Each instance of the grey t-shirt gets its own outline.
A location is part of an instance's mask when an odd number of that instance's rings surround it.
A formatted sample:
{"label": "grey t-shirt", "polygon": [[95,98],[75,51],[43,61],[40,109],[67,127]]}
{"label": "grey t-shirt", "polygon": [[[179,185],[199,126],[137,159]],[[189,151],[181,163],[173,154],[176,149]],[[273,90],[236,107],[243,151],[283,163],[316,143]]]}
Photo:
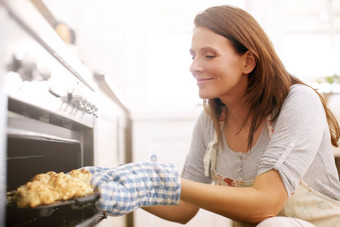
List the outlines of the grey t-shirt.
{"label": "grey t-shirt", "polygon": [[[317,94],[310,88],[303,85],[293,85],[288,95],[285,100],[278,117],[272,124],[274,128],[274,132],[270,139],[267,127],[265,125],[256,143],[251,150],[246,153],[235,152],[230,149],[223,134],[224,149],[220,144],[218,147],[216,170],[219,174],[232,179],[244,181],[250,181],[254,180],[256,176],[272,169],[278,170],[289,196],[293,194],[300,181],[304,181],[317,191],[336,200],[340,200],[340,184],[338,175],[331,146],[329,129],[322,104]],[[203,157],[209,142],[213,140],[215,134],[212,121],[208,115],[203,111],[200,116],[195,126],[190,149],[182,173],[182,177],[186,179],[204,183],[211,183],[213,178],[204,176],[204,172]]]}

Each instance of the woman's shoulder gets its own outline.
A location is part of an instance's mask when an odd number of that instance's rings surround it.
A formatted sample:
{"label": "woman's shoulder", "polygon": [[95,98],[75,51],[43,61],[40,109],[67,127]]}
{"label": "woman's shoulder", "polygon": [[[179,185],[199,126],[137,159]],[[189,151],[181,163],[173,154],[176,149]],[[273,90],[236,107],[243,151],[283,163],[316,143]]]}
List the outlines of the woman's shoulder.
{"label": "woman's shoulder", "polygon": [[303,96],[313,96],[318,97],[317,93],[316,92],[312,87],[302,84],[295,84],[290,87],[290,90],[288,95]]}
{"label": "woman's shoulder", "polygon": [[285,114],[283,115],[291,116],[297,114],[310,113],[310,112],[322,114],[324,112],[322,104],[319,96],[316,91],[312,88],[306,85],[301,84],[291,85],[288,95],[285,100],[283,104],[280,112]]}
{"label": "woman's shoulder", "polygon": [[311,103],[319,103],[321,104],[319,95],[317,93],[314,89],[306,85],[302,84],[295,84],[290,87],[290,90],[286,99],[286,102],[298,102],[299,100],[304,103],[306,104]]}

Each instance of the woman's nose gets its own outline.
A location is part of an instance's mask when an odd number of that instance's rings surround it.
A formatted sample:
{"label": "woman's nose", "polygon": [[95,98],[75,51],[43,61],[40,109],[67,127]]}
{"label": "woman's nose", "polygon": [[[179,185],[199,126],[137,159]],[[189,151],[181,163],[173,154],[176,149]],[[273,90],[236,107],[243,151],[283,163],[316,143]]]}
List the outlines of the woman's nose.
{"label": "woman's nose", "polygon": [[194,58],[191,64],[189,69],[192,74],[194,75],[195,73],[203,71],[203,67],[202,66],[197,58]]}

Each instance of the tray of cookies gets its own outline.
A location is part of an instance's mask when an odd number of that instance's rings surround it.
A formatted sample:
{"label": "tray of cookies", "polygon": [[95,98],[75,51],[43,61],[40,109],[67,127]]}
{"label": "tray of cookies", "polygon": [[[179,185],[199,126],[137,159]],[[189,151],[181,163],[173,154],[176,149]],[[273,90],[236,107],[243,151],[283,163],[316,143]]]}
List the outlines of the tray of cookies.
{"label": "tray of cookies", "polygon": [[99,194],[93,190],[90,184],[90,181],[92,177],[91,173],[87,170],[83,169],[76,169],[66,174],[62,172],[58,173],[52,171],[35,175],[32,180],[17,188],[18,189],[7,193],[8,203],[8,207],[11,209],[16,209],[22,212],[34,212],[41,216],[48,216],[55,210],[67,206],[74,209],[84,206],[90,203],[94,204],[99,198]]}

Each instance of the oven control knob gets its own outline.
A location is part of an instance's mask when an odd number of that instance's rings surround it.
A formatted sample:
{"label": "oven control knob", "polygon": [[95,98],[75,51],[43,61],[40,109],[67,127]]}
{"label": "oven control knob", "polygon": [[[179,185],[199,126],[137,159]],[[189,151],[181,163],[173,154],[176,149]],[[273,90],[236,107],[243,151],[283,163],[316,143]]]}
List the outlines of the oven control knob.
{"label": "oven control knob", "polygon": [[87,113],[92,114],[93,114],[94,111],[92,107],[93,105],[91,102],[87,101],[86,106],[87,109],[86,110]]}
{"label": "oven control knob", "polygon": [[94,117],[98,118],[97,108],[98,109],[97,107],[93,107],[95,108],[92,110],[94,110],[92,114],[93,114]]}
{"label": "oven control knob", "polygon": [[68,92],[67,93],[66,95],[61,95],[52,88],[50,88],[50,93],[51,93],[57,97],[59,96],[62,102],[65,103],[71,104],[72,97],[72,93]]}
{"label": "oven control knob", "polygon": [[83,104],[82,106],[81,100],[82,100],[80,95],[76,95],[71,93],[70,95],[71,95],[70,99],[70,103],[73,107],[81,109],[79,108],[82,108]]}
{"label": "oven control knob", "polygon": [[79,102],[79,109],[82,111],[86,111],[87,102],[85,98],[81,97],[80,101]]}
{"label": "oven control knob", "polygon": [[93,107],[93,114],[97,119],[98,117],[98,113],[97,115],[98,107],[94,105],[93,105],[92,109]]}
{"label": "oven control knob", "polygon": [[89,107],[91,111],[91,114],[95,113],[94,105],[92,104],[90,104]]}
{"label": "oven control knob", "polygon": [[89,101],[85,98],[83,98],[82,102],[84,106],[83,111],[87,112],[85,113],[90,113],[89,105],[90,105]]}
{"label": "oven control knob", "polygon": [[85,104],[81,101],[79,101],[78,108],[82,111],[86,111],[86,104]]}

